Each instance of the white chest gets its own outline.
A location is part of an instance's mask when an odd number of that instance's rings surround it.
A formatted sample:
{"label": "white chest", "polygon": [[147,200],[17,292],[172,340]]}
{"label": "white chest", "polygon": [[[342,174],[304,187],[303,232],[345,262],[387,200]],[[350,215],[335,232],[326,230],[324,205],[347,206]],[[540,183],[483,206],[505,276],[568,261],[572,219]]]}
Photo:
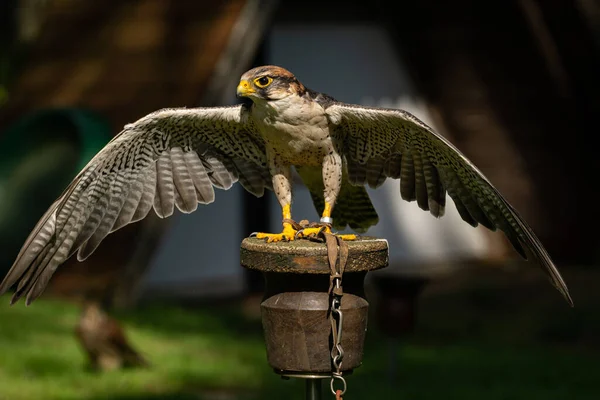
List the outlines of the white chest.
{"label": "white chest", "polygon": [[324,110],[319,104],[307,101],[296,96],[290,97],[265,104],[258,104],[254,106],[252,115],[267,144],[269,150],[282,160],[293,165],[320,165],[323,159],[333,148],[329,133],[329,124]]}

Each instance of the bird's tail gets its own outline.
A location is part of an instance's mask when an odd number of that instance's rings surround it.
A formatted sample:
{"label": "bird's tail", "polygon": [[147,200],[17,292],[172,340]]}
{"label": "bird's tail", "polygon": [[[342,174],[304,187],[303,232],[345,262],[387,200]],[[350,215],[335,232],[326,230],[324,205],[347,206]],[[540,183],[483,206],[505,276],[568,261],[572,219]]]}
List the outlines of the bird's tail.
{"label": "bird's tail", "polygon": [[123,355],[124,361],[124,366],[128,368],[139,367],[143,368],[147,368],[152,367],[148,360],[139,353],[134,349],[132,347],[128,347],[127,351],[125,351]]}
{"label": "bird's tail", "polygon": [[[344,174],[342,186],[332,213],[334,230],[343,230],[348,226],[353,230],[360,233],[365,232],[369,227],[378,223],[378,215],[364,186],[354,186],[349,183],[345,174]],[[296,167],[296,169],[310,193],[316,209],[319,214],[323,211],[324,201],[322,174],[320,167]]]}

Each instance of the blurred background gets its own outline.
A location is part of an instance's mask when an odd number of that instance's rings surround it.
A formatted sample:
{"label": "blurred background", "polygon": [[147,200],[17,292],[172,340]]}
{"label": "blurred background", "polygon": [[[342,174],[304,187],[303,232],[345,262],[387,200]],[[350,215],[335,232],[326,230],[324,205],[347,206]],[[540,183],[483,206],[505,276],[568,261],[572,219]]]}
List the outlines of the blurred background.
{"label": "blurred background", "polygon": [[[598,293],[600,253],[595,207],[600,195],[596,118],[600,113],[600,5],[596,0],[408,1],[141,0],[1,0],[0,5],[0,276],[6,274],[31,228],[74,176],[124,125],[162,107],[233,105],[239,76],[254,65],[275,64],[291,70],[306,86],[346,102],[407,109],[448,138],[472,160],[530,223],[563,273],[577,307],[571,310],[536,267],[520,260],[502,235],[464,224],[452,205],[440,221],[400,198],[397,181],[370,192],[381,222],[366,234],[389,239],[390,267],[366,277],[371,315],[363,365],[349,378],[347,398],[464,399],[596,399],[600,397],[600,297]],[[8,295],[0,303],[0,399],[303,399],[302,382],[281,380],[266,364],[259,309],[263,288],[262,276],[239,267],[239,244],[251,231],[280,230],[280,210],[272,193],[258,199],[237,187],[216,193],[216,203],[163,220],[154,215],[109,235],[96,252],[82,264],[71,258],[57,271],[44,295],[30,307],[8,305]],[[104,321],[99,330],[120,347],[107,360],[90,363],[86,354],[85,321]],[[316,220],[318,216],[306,189],[297,182],[293,217]]]}

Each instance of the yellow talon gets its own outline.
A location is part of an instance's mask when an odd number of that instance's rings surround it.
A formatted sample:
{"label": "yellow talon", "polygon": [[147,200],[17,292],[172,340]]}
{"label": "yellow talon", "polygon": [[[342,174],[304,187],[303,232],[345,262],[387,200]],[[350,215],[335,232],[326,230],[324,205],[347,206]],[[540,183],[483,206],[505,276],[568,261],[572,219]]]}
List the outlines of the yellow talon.
{"label": "yellow talon", "polygon": [[289,223],[283,223],[283,229],[282,233],[277,234],[273,233],[257,233],[255,238],[262,239],[266,239],[267,243],[282,241],[290,241],[294,240],[297,232]]}
{"label": "yellow talon", "polygon": [[[316,236],[322,229],[323,232],[333,234],[330,228],[326,226],[323,227],[315,227],[305,228],[298,232],[298,237],[305,237]],[[333,233],[337,236],[346,241],[353,241],[357,239],[357,236],[354,234],[341,234]]]}
{"label": "yellow talon", "polygon": [[305,228],[300,231],[299,231],[298,235],[299,237],[303,237],[316,236],[321,230],[325,233],[332,233],[330,228],[326,226],[322,227],[315,227]]}
{"label": "yellow talon", "polygon": [[[296,237],[301,238],[313,237],[317,235],[322,231],[326,233],[332,234],[331,228],[327,225],[323,225],[316,227],[310,227],[299,230],[294,229],[291,223],[284,221],[282,233],[257,233],[250,235],[260,239],[266,239],[267,243],[283,241],[292,241],[296,239]],[[283,220],[291,220],[291,209],[290,205],[284,205],[282,208],[282,214]],[[353,234],[334,234],[343,240],[350,241],[356,240],[357,236]],[[329,217],[332,208],[330,204],[326,202],[323,214],[324,217]],[[303,221],[301,221],[299,225],[304,226]],[[306,225],[308,225],[308,221],[306,221]]]}

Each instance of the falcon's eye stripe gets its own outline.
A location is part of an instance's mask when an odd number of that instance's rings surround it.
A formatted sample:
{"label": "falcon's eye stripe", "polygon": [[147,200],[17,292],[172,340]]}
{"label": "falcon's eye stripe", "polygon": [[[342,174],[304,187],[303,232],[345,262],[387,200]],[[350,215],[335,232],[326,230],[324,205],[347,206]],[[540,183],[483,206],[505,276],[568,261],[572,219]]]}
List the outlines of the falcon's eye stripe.
{"label": "falcon's eye stripe", "polygon": [[256,78],[254,81],[255,85],[259,87],[259,88],[263,88],[269,85],[273,80],[271,77],[267,76],[262,76],[264,77]]}

